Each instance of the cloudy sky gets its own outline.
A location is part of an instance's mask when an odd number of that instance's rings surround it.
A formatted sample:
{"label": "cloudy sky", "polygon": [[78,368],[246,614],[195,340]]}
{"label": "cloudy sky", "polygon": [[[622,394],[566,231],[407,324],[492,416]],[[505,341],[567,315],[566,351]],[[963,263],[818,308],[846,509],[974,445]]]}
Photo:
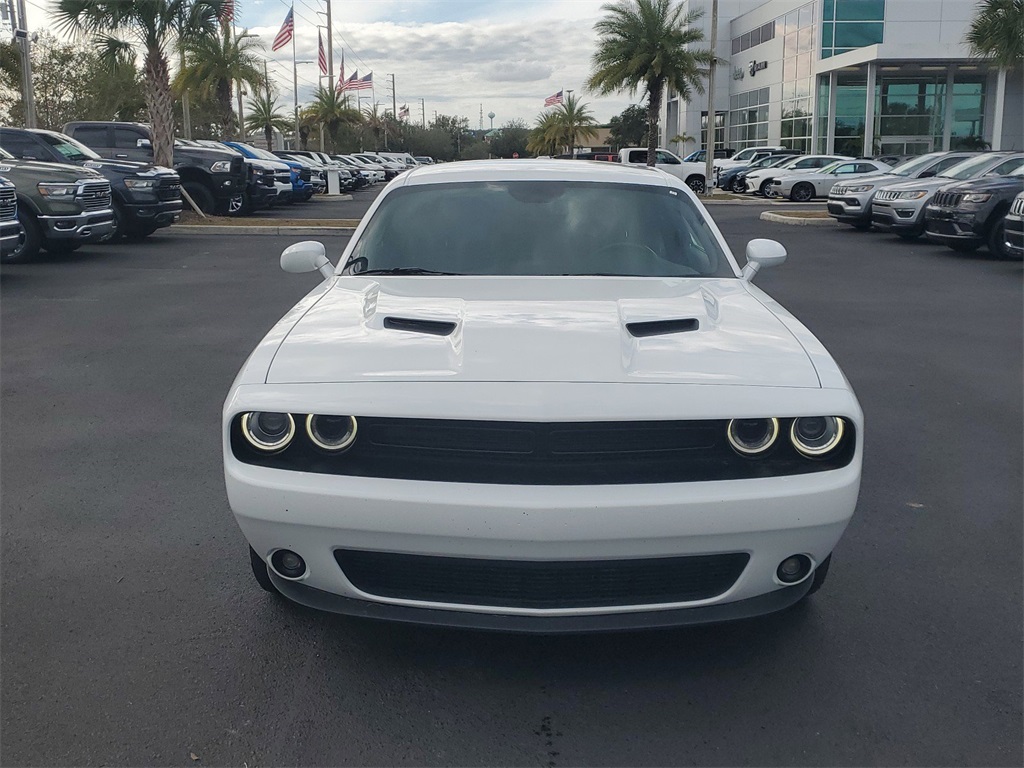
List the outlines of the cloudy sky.
{"label": "cloudy sky", "polygon": [[[345,49],[346,75],[358,68],[360,77],[373,70],[376,100],[391,107],[390,74],[395,74],[398,105],[409,104],[412,121],[420,121],[420,99],[424,100],[428,124],[435,112],[469,117],[470,127],[477,128],[482,104],[485,128],[491,124],[486,113],[495,112],[494,126],[519,117],[531,124],[542,110],[544,98],[563,88],[579,91],[587,75],[595,39],[593,27],[604,0],[348,0],[333,0],[335,71],[340,67],[341,49]],[[291,46],[272,54],[269,48],[291,4],[290,0],[236,0],[236,23],[261,36],[272,75],[283,102],[293,103]],[[325,25],[325,0],[295,0],[297,59],[313,62],[299,65],[299,103],[308,101],[318,81],[316,24]],[[606,121],[631,103],[628,93],[606,98],[583,94],[598,121]],[[29,17],[31,24],[47,25],[44,0],[30,0]]]}

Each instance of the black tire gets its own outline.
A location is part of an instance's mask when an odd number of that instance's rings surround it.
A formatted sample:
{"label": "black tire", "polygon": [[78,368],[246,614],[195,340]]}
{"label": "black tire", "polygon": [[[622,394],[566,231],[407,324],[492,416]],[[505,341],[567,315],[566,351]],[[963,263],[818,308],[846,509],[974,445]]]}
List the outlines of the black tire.
{"label": "black tire", "polygon": [[994,223],[987,237],[987,246],[990,253],[993,257],[1001,259],[1009,259],[1010,255],[1004,244],[1005,236],[1005,219],[1001,219]]}
{"label": "black tire", "polygon": [[767,198],[771,198],[771,193],[772,179],[765,179],[761,184],[758,191],[763,197]]}
{"label": "black tire", "polygon": [[251,546],[249,547],[250,561],[253,574],[260,587],[264,590],[271,593],[280,594],[274,585],[270,578],[267,564]]}
{"label": "black tire", "polygon": [[126,235],[129,229],[127,215],[123,207],[120,202],[114,199],[112,205],[114,228],[109,234],[101,238],[99,241],[104,243],[115,242],[125,235]]}
{"label": "black tire", "polygon": [[[192,181],[183,183],[182,188],[192,199],[199,208],[205,214],[213,214],[215,211],[215,201],[213,196],[206,186],[198,182]],[[185,200],[187,209],[192,209]]]}
{"label": "black tire", "polygon": [[695,175],[686,179],[686,183],[695,194],[700,195],[704,195],[706,187],[704,178],[700,176]]}
{"label": "black tire", "polygon": [[22,226],[22,232],[15,250],[2,258],[4,263],[23,263],[36,259],[42,246],[42,239],[39,225],[34,215],[23,205],[18,205],[17,217]]}
{"label": "black tire", "polygon": [[823,585],[827,577],[831,561],[832,554],[830,553],[820,565],[816,569],[813,575],[811,587],[806,594],[805,598],[817,592]]}
{"label": "black tire", "polygon": [[741,181],[738,177],[733,177],[730,182],[729,187],[729,191],[737,194],[741,194],[745,192],[745,183]]}
{"label": "black tire", "polygon": [[814,188],[810,183],[802,182],[795,185],[792,189],[790,195],[791,202],[807,202],[813,199],[814,195]]}

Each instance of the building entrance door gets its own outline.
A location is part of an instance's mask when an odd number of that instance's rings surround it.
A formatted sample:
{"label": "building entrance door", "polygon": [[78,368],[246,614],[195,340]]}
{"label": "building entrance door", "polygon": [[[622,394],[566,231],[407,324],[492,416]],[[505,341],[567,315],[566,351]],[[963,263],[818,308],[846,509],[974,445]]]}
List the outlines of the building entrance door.
{"label": "building entrance door", "polygon": [[934,141],[932,137],[918,136],[906,136],[904,137],[886,137],[879,140],[880,154],[887,155],[922,155],[933,151]]}

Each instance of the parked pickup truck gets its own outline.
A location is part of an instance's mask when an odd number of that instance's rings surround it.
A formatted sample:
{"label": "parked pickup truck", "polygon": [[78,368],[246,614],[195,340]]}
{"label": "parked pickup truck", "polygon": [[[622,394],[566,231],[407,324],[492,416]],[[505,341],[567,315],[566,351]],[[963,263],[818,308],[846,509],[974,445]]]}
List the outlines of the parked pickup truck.
{"label": "parked pickup truck", "polygon": [[14,252],[17,247],[22,234],[22,227],[17,217],[17,201],[15,184],[0,176],[0,258],[6,257]]}
{"label": "parked pickup truck", "polygon": [[111,184],[115,227],[109,239],[124,237],[145,237],[177,220],[182,210],[179,175],[170,169],[140,163],[106,160],[84,145],[65,135],[53,131],[0,127],[0,146],[18,158],[83,166],[99,171]]}
{"label": "parked pickup truck", "polygon": [[[684,162],[676,155],[666,149],[656,149],[656,167],[682,180],[697,194],[702,194],[705,190],[707,182],[705,173],[706,169],[706,163],[690,163]],[[647,166],[648,150],[644,148],[625,148],[620,151],[619,160],[622,164],[636,166]]]}
{"label": "parked pickup truck", "polygon": [[[183,145],[176,141],[173,152],[173,166],[180,178],[182,188],[204,213],[227,213],[231,207],[240,207],[247,181],[247,170],[241,157],[221,150]],[[104,158],[149,163],[153,160],[150,128],[145,124],[124,122],[78,121],[67,123],[63,128],[63,133],[86,145]]]}
{"label": "parked pickup truck", "polygon": [[15,249],[3,259],[8,262],[30,261],[43,248],[52,253],[71,252],[87,242],[100,240],[114,230],[110,183],[96,171],[88,168],[16,159],[0,148],[0,174],[16,185],[17,216],[23,230]]}

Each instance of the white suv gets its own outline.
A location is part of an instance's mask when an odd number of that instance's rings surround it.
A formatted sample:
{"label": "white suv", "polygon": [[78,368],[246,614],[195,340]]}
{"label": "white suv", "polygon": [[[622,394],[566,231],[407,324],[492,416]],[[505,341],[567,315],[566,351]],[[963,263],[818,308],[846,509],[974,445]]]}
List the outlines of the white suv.
{"label": "white suv", "polygon": [[[682,180],[697,194],[704,193],[707,183],[705,163],[684,162],[672,152],[659,148],[656,157],[656,167]],[[625,148],[620,151],[619,160],[623,165],[642,166],[647,166],[648,152],[647,148]]]}

